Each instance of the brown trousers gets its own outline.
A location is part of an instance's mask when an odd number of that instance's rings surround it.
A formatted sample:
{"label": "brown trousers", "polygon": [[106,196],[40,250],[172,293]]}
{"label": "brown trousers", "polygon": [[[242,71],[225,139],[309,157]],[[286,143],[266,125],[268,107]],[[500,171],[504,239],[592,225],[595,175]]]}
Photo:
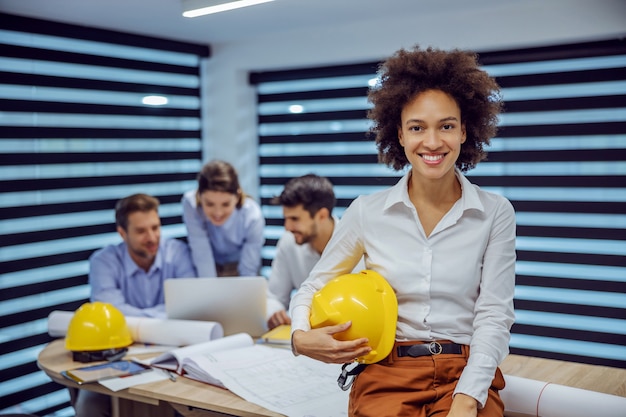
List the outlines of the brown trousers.
{"label": "brown trousers", "polygon": [[[349,409],[349,416],[358,417],[445,417],[449,411],[452,403],[452,395],[462,371],[466,365],[469,354],[469,346],[463,346],[463,354],[445,354],[417,357],[398,357],[396,353],[396,345],[412,345],[420,342],[397,342],[390,356],[377,363],[369,365],[355,379],[350,392]],[[484,408],[478,410],[478,417],[503,417],[504,405],[500,398],[498,391],[504,388],[505,382],[499,367],[488,392],[488,398]]]}

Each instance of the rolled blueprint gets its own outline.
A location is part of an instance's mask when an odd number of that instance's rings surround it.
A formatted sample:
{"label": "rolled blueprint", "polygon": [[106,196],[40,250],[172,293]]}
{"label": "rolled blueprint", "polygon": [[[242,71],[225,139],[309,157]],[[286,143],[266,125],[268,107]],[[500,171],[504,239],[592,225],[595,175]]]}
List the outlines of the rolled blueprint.
{"label": "rolled blueprint", "polygon": [[[151,344],[174,346],[184,346],[208,341],[223,337],[224,333],[221,324],[217,322],[190,320],[159,319],[144,317],[129,317],[125,318],[132,338],[135,342]],[[48,332],[51,337],[64,337],[74,313],[70,311],[61,311],[55,310],[48,315]]]}
{"label": "rolled blueprint", "polygon": [[505,417],[589,417],[593,416],[612,417],[624,417],[626,410],[626,397],[623,397],[535,380],[508,375],[504,375],[507,387],[499,393],[505,405]]}

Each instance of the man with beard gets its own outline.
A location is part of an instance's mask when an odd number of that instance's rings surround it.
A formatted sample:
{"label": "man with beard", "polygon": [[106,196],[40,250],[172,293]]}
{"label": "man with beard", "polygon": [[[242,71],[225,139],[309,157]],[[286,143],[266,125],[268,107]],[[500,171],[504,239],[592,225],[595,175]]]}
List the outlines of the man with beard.
{"label": "man with beard", "polygon": [[332,183],[326,178],[313,174],[309,174],[288,180],[280,196],[273,199],[273,203],[282,205],[284,220],[285,232],[278,241],[268,284],[267,323],[269,329],[292,322],[287,312],[293,290],[298,289],[303,281],[307,278],[333,234],[338,219],[331,214],[336,202]]}
{"label": "man with beard", "polygon": [[[94,252],[90,258],[89,282],[91,287],[90,302],[99,301],[109,303],[116,307],[126,316],[136,316],[166,318],[163,285],[165,279],[192,277],[196,277],[196,273],[187,244],[176,239],[161,239],[161,222],[158,212],[159,202],[157,198],[144,194],[134,194],[118,201],[115,208],[115,215],[117,231],[124,241],[120,243],[107,246]],[[70,389],[70,398],[77,417],[111,417],[111,396],[86,390]]]}
{"label": "man with beard", "polygon": [[197,277],[192,261],[189,248],[185,243],[176,239],[161,239],[161,223],[158,212],[159,201],[154,197],[144,194],[135,194],[118,201],[115,208],[116,226],[123,242],[103,248],[93,253],[90,260],[89,282],[91,286],[91,301],[99,301],[111,303],[127,316],[137,316],[165,318],[163,283],[165,279],[189,277]]}

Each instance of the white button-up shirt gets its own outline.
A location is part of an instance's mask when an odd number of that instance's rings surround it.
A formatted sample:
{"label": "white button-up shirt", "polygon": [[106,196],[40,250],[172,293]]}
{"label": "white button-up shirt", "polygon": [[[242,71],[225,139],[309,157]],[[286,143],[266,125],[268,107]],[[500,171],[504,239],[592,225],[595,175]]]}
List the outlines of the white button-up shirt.
{"label": "white button-up shirt", "polygon": [[270,275],[268,283],[267,318],[276,312],[288,308],[293,290],[299,288],[302,283],[308,276],[314,266],[319,260],[321,256],[308,242],[301,245],[297,244],[294,236],[290,231],[285,231],[278,241],[276,247],[276,253],[272,262]]}
{"label": "white button-up shirt", "polygon": [[292,330],[310,330],[309,317],[312,295],[330,280],[342,274],[349,273],[360,258],[364,255],[366,267],[381,274],[395,290],[398,302],[397,340],[450,340],[457,343],[470,345],[470,357],[455,391],[472,396],[483,406],[496,368],[507,355],[511,327],[514,320],[513,301],[515,282],[515,212],[509,201],[502,196],[484,191],[472,184],[457,170],[457,176],[462,186],[462,196],[438,223],[428,238],[419,220],[417,212],[408,195],[409,172],[394,186],[387,190],[355,199],[344,215],[320,260],[291,302]]}
{"label": "white button-up shirt", "polygon": [[[289,231],[285,231],[278,241],[276,247],[276,253],[272,262],[270,275],[268,283],[267,318],[277,311],[288,309],[293,291],[298,289],[302,283],[308,276],[315,265],[319,260],[321,256],[311,245],[310,243],[298,244],[295,239],[294,235]],[[354,273],[366,268],[362,260],[355,266]],[[337,229],[337,225],[339,221],[338,217],[333,216],[334,225],[333,234]]]}

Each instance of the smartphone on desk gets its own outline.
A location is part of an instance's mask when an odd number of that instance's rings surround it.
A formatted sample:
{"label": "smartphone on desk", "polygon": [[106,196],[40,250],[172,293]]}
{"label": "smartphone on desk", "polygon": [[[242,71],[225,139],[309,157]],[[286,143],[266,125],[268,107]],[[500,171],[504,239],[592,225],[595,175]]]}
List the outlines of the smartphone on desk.
{"label": "smartphone on desk", "polygon": [[100,380],[108,378],[128,376],[140,373],[152,369],[148,366],[129,360],[120,360],[96,365],[92,365],[70,370],[62,371],[61,374],[68,379],[75,382],[80,385],[85,383],[96,382]]}

